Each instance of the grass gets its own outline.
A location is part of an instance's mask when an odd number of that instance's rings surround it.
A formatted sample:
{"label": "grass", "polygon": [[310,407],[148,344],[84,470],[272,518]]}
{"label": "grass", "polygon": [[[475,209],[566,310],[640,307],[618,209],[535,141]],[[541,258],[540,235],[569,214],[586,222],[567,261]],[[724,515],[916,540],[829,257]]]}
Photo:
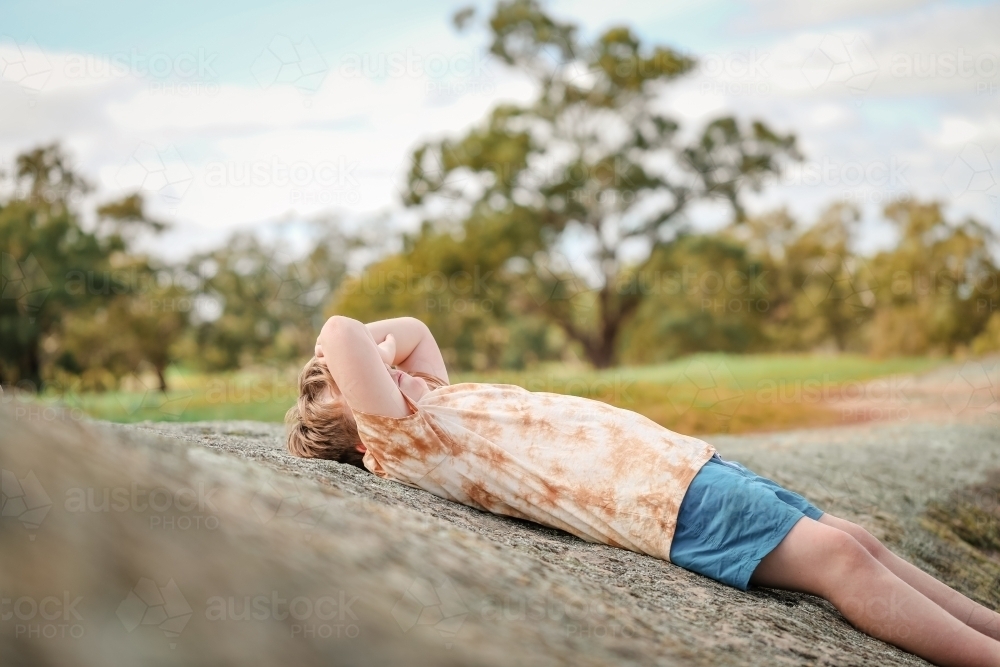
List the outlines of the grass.
{"label": "grass", "polygon": [[[861,382],[881,377],[924,372],[944,363],[947,359],[907,358],[876,360],[857,355],[830,356],[795,354],[754,355],[698,354],[661,365],[609,369],[597,371],[555,364],[528,371],[465,372],[452,374],[452,382],[484,382],[516,384],[531,390],[570,394],[600,400],[638,412],[671,429],[684,433],[743,432],[843,423],[841,415],[826,404],[826,397],[859,391]],[[283,371],[263,369],[208,375],[174,368],[167,375],[171,390],[164,396],[147,380],[123,391],[52,396],[46,399],[97,418],[118,422],[228,420],[245,419],[278,422],[295,399],[296,368]]]}
{"label": "grass", "polygon": [[664,364],[638,367],[622,367],[600,371],[576,371],[562,366],[542,371],[457,375],[452,381],[508,382],[536,391],[548,391],[589,397],[638,412],[671,429],[683,433],[737,433],[845,423],[842,413],[829,405],[828,398],[851,397],[864,391],[860,383],[873,379],[924,372],[942,364],[948,360],[925,358],[897,358],[876,360],[860,355],[835,355],[782,354],[752,355],[698,354]]}
{"label": "grass", "polygon": [[79,410],[92,417],[122,423],[153,421],[251,420],[271,422],[282,422],[286,410],[295,402],[297,369],[252,369],[226,373],[206,374],[179,368],[170,368],[167,373],[168,392],[164,394],[155,389],[156,384],[153,378],[142,378],[123,390],[99,393],[78,393],[43,397],[48,400],[74,410]]}

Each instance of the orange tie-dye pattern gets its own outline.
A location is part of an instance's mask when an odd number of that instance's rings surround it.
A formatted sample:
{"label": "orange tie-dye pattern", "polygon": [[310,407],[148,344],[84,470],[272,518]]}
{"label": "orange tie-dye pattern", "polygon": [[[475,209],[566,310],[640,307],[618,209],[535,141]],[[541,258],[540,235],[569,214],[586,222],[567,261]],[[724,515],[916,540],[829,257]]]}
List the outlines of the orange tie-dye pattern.
{"label": "orange tie-dye pattern", "polygon": [[702,440],[674,433],[637,413],[581,397],[530,391],[511,385],[471,383],[445,385],[438,379],[421,374],[433,390],[415,403],[406,399],[414,413],[400,419],[355,412],[359,434],[367,449],[363,464],[373,473],[485,511],[530,520],[566,531],[588,541],[606,543],[668,560],[681,502],[691,481],[716,449]]}

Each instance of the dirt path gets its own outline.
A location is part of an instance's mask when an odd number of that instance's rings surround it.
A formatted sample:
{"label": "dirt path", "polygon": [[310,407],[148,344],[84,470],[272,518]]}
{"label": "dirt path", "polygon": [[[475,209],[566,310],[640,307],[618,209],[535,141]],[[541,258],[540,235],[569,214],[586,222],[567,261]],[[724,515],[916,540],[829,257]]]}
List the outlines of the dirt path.
{"label": "dirt path", "polygon": [[943,423],[967,422],[993,424],[1000,428],[1000,356],[992,356],[943,366],[923,374],[900,374],[876,379],[866,383],[850,383],[839,387],[825,404],[836,412],[844,423],[874,422],[893,423],[912,421]]}

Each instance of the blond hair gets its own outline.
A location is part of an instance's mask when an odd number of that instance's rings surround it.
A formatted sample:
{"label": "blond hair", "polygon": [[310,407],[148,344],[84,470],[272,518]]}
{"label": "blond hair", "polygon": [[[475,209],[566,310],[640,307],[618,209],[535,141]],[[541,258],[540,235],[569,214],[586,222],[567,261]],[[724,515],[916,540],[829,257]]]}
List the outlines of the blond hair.
{"label": "blond hair", "polygon": [[360,440],[356,426],[348,417],[342,402],[324,400],[323,395],[328,388],[332,391],[336,384],[325,363],[314,356],[303,368],[298,377],[299,396],[296,404],[287,411],[285,419],[288,430],[286,447],[290,453],[298,457],[329,459],[362,467],[363,454],[355,449]]}

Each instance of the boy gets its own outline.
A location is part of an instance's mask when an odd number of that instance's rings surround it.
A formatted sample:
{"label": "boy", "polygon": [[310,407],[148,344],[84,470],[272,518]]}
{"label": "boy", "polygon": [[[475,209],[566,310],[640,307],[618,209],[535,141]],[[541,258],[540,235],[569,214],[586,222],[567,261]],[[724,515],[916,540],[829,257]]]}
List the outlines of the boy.
{"label": "boy", "polygon": [[585,398],[524,390],[511,385],[472,383],[450,385],[440,350],[426,325],[411,317],[364,323],[337,315],[326,322],[317,340],[316,354],[300,375],[300,399],[289,412],[288,450],[299,456],[327,458],[363,466],[371,472],[483,510],[554,526],[582,538],[655,556],[744,590],[751,584],[810,593],[828,599],[856,628],[940,665],[969,666],[1000,665],[1000,617],[896,556],[860,526],[823,512],[799,496],[733,462],[723,460],[709,443],[669,431],[639,414]]}

